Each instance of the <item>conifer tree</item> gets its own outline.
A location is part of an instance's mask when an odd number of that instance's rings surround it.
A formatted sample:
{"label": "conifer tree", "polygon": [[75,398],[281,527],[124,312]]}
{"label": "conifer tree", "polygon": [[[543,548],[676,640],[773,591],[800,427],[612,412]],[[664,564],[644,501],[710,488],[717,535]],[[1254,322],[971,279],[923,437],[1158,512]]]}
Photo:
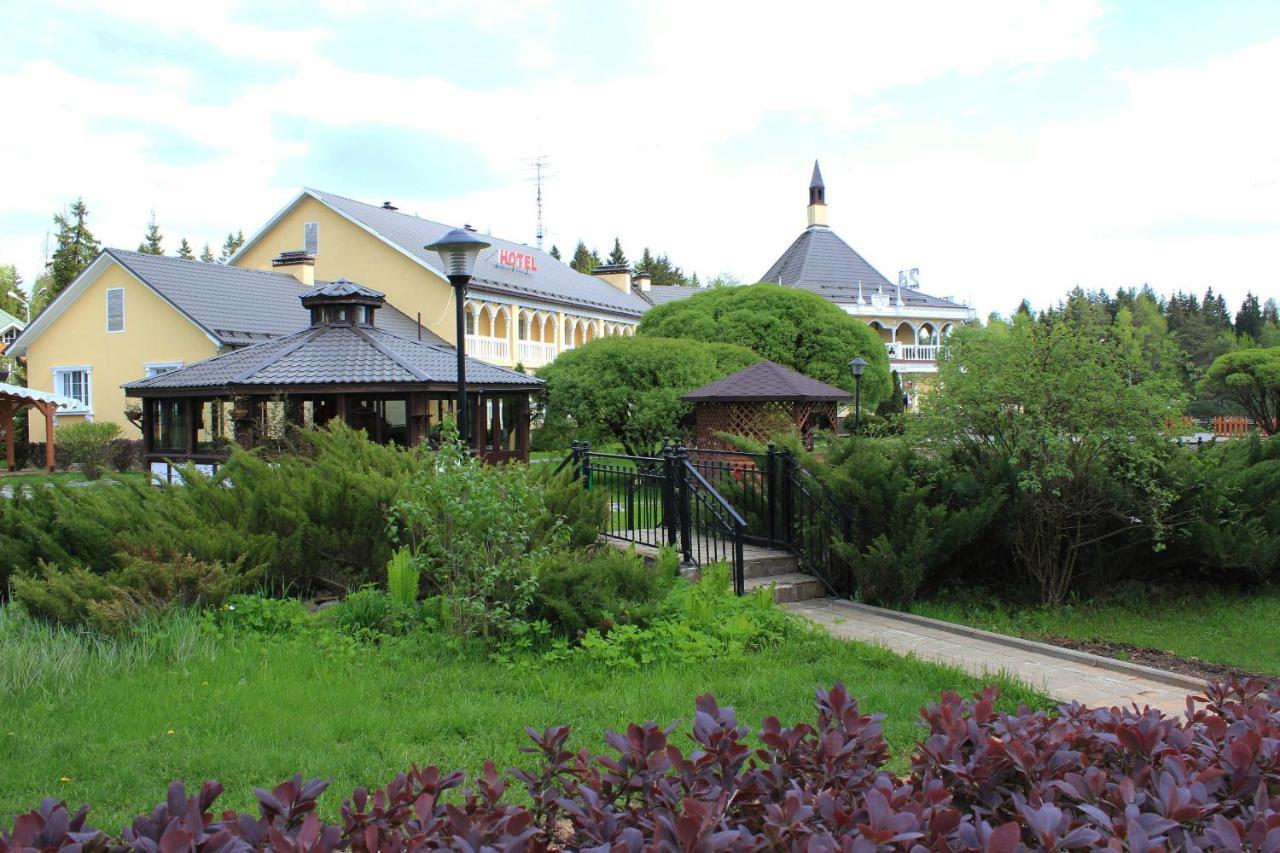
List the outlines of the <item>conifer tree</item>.
{"label": "conifer tree", "polygon": [[25,319],[28,309],[24,303],[24,297],[21,287],[23,281],[15,265],[0,265],[0,309],[19,319]]}
{"label": "conifer tree", "polygon": [[1275,325],[1280,324],[1280,307],[1277,303],[1277,301],[1274,297],[1268,299],[1263,308],[1262,314],[1264,323],[1268,325]]}
{"label": "conifer tree", "polygon": [[1261,307],[1258,297],[1251,292],[1248,291],[1235,318],[1234,329],[1237,336],[1249,338],[1256,341],[1260,338],[1263,326],[1263,316]]}
{"label": "conifer tree", "polygon": [[57,228],[56,245],[48,265],[49,279],[46,285],[36,292],[40,307],[47,304],[92,262],[100,250],[100,245],[87,226],[88,210],[82,199],[78,198],[67,214],[55,214],[54,221]]}
{"label": "conifer tree", "polygon": [[590,275],[599,264],[599,260],[594,251],[589,251],[583,241],[579,240],[570,263],[571,268],[581,273]]}
{"label": "conifer tree", "polygon": [[164,255],[164,250],[162,245],[163,237],[159,230],[154,211],[152,211],[151,216],[143,241],[140,243],[137,251],[141,253],[155,255]]}
{"label": "conifer tree", "polygon": [[551,247],[549,254],[557,260],[561,260],[561,255],[559,250],[557,246],[553,244]]}
{"label": "conifer tree", "polygon": [[176,256],[181,259],[188,260],[195,260],[195,255],[187,239],[183,237],[176,252]]}
{"label": "conifer tree", "polygon": [[238,231],[233,234],[229,232],[226,239],[223,244],[219,258],[220,263],[227,263],[234,254],[244,245],[245,239],[242,231]]}
{"label": "conifer tree", "polygon": [[613,265],[624,265],[628,264],[628,260],[621,246],[619,237],[615,237],[615,241],[614,246],[609,255],[608,260],[608,264]]}
{"label": "conifer tree", "polygon": [[200,261],[207,263],[211,263],[216,260],[207,241],[200,255]]}

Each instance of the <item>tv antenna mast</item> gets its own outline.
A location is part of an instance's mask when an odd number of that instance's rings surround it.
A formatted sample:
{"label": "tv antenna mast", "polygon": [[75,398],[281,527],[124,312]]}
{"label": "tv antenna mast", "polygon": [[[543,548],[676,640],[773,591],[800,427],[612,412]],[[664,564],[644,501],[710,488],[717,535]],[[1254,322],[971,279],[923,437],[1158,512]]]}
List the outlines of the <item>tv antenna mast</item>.
{"label": "tv antenna mast", "polygon": [[551,175],[545,171],[550,162],[548,157],[540,154],[529,161],[534,169],[535,175],[533,179],[536,185],[536,205],[537,213],[536,236],[536,245],[539,250],[543,250],[545,231],[543,217],[543,180]]}

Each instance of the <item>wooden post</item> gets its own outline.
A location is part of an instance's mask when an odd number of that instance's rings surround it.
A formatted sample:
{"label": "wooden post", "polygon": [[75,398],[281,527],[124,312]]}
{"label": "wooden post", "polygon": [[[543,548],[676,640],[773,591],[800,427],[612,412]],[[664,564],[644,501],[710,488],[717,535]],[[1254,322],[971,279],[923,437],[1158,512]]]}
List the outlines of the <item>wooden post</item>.
{"label": "wooden post", "polygon": [[182,400],[185,430],[184,445],[185,454],[189,458],[195,456],[195,446],[196,428],[194,416],[193,398],[186,397]]}
{"label": "wooden post", "polygon": [[153,451],[154,445],[154,398],[142,398],[142,422],[141,426],[144,458],[149,463],[149,458]]}
{"label": "wooden post", "polygon": [[530,447],[530,411],[529,396],[526,392],[520,396],[518,406],[517,445],[521,460],[527,463],[529,459]]}
{"label": "wooden post", "polygon": [[46,419],[46,466],[49,472],[53,473],[55,469],[55,437],[54,414],[54,405],[50,403],[43,404],[42,408]]}

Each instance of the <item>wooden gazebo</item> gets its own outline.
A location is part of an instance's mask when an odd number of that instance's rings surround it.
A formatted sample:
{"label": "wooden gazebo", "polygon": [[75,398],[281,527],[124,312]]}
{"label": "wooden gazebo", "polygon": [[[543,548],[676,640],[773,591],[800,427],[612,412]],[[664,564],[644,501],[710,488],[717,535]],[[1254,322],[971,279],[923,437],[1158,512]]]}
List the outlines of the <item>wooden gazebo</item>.
{"label": "wooden gazebo", "polygon": [[4,432],[7,468],[10,472],[16,469],[14,418],[23,408],[30,408],[42,414],[45,418],[47,439],[45,451],[45,465],[51,473],[55,467],[55,416],[57,408],[73,408],[80,405],[76,400],[58,395],[6,383],[0,383],[0,430]]}
{"label": "wooden gazebo", "polygon": [[837,404],[851,399],[852,395],[841,389],[766,360],[685,394],[682,399],[695,405],[696,447],[706,449],[733,449],[719,436],[726,434],[746,437],[763,442],[783,433],[797,434],[806,440],[818,429],[834,430],[837,420]]}

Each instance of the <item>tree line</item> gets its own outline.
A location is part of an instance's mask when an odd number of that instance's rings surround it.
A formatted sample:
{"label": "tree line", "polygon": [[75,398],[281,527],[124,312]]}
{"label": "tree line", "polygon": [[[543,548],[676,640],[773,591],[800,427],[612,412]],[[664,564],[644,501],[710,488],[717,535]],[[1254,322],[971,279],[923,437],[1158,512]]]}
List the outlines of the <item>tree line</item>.
{"label": "tree line", "polygon": [[[651,284],[655,286],[703,287],[696,272],[687,274],[664,253],[658,254],[645,247],[639,260],[632,264],[622,246],[619,238],[615,237],[613,248],[604,260],[595,248],[589,249],[583,241],[579,240],[568,264],[575,271],[588,275],[604,264],[633,266],[634,273],[648,273],[651,277]],[[562,260],[561,253],[557,246],[553,245],[549,253],[558,260]]]}

